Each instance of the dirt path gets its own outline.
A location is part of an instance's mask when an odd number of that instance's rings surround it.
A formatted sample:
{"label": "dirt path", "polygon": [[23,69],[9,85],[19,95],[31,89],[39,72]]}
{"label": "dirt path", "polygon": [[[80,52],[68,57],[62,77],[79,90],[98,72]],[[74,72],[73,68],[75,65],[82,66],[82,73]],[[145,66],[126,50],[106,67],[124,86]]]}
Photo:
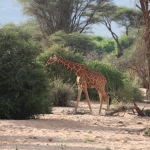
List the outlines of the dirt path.
{"label": "dirt path", "polygon": [[[0,120],[0,150],[16,150],[14,149],[23,150],[118,150],[150,150],[150,137],[145,136],[143,132],[130,132],[126,130],[137,129],[141,129],[147,127],[150,123],[150,117],[140,117],[126,113],[124,117],[114,116],[99,116],[98,113],[99,103],[92,103],[92,106],[94,113],[93,115],[88,114],[80,115],[70,115],[67,113],[75,108],[63,108],[58,107],[53,109],[53,114],[41,116],[40,119],[32,120]],[[80,112],[84,111],[88,111],[87,103],[81,101],[78,111]],[[146,106],[146,108],[150,108],[150,105],[146,104],[140,104],[142,108],[142,106]],[[106,105],[102,106],[106,108]]]}

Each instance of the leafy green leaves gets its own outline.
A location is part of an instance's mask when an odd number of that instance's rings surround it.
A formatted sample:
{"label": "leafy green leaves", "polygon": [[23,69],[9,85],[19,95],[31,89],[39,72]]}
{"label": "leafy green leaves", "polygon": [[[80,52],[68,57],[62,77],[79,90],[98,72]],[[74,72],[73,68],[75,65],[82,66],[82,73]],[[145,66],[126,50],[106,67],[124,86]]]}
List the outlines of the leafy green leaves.
{"label": "leafy green leaves", "polygon": [[42,71],[43,69],[42,65],[37,62],[37,57],[42,51],[41,45],[37,42],[30,38],[30,36],[20,30],[15,31],[17,27],[8,28],[0,29],[0,73],[1,71],[0,78],[0,119],[26,119],[47,111],[47,114],[50,104],[48,100],[48,84],[46,74]]}
{"label": "leafy green leaves", "polygon": [[55,43],[63,45],[65,47],[70,47],[72,51],[85,54],[90,52],[94,50],[96,45],[95,44],[92,40],[93,39],[89,36],[83,34],[77,33],[73,33],[67,34],[63,31],[59,31],[55,32],[55,33],[51,35],[49,39],[51,43]]}

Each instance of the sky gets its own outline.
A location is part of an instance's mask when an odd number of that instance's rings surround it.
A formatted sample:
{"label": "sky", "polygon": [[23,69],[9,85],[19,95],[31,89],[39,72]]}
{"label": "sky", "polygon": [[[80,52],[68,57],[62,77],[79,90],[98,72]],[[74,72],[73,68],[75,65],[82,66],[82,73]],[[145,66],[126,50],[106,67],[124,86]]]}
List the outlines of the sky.
{"label": "sky", "polygon": [[[25,22],[28,18],[27,16],[23,15],[22,8],[22,6],[16,1],[18,0],[0,0],[0,26],[4,26],[3,25],[11,22],[12,23],[17,24]],[[107,37],[111,37],[111,35],[110,33],[105,26],[101,25],[97,26],[98,25],[94,25],[91,31],[92,31],[94,35],[101,35]],[[134,5],[135,0],[114,0],[115,4],[119,6],[123,6],[135,8],[135,3]],[[119,35],[123,33],[123,29],[119,28],[114,23],[113,25],[113,29],[117,35]]]}

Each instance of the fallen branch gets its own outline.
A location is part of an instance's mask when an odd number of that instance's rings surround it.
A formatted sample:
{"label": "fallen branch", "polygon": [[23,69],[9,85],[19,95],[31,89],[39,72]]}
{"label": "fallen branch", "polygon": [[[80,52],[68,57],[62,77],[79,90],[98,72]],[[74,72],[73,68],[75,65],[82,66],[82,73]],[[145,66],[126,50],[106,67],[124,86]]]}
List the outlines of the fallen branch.
{"label": "fallen branch", "polygon": [[142,110],[138,107],[133,98],[131,99],[133,103],[136,108],[135,109],[137,112],[139,116],[145,116],[145,114],[143,110],[142,108]]}
{"label": "fallen branch", "polygon": [[106,115],[111,116],[117,113],[124,112],[128,111],[126,110],[132,110],[137,108],[134,106],[122,106],[116,109],[114,109],[108,112],[106,112]]}
{"label": "fallen branch", "polygon": [[106,115],[111,116],[117,113],[119,114],[121,112],[126,112],[128,110],[132,110],[135,115],[134,110],[135,109],[138,114],[138,116],[146,116],[142,108],[142,111],[137,105],[134,100],[135,99],[131,99],[131,100],[134,105],[132,106],[122,106],[116,109],[111,110],[113,111],[106,112]]}
{"label": "fallen branch", "polygon": [[145,131],[146,127],[139,129],[121,129],[116,133],[120,133],[122,131],[126,131],[130,133],[133,132],[141,132]]}

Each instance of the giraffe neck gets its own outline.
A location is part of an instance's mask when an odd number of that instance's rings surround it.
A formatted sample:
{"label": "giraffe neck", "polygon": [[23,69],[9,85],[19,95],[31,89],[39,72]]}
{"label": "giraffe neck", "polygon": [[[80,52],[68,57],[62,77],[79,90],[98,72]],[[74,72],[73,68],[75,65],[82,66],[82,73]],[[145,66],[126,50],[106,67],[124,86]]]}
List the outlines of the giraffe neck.
{"label": "giraffe neck", "polygon": [[79,71],[81,68],[81,66],[84,66],[77,63],[72,62],[70,61],[57,56],[57,62],[65,67],[71,71],[78,75]]}

